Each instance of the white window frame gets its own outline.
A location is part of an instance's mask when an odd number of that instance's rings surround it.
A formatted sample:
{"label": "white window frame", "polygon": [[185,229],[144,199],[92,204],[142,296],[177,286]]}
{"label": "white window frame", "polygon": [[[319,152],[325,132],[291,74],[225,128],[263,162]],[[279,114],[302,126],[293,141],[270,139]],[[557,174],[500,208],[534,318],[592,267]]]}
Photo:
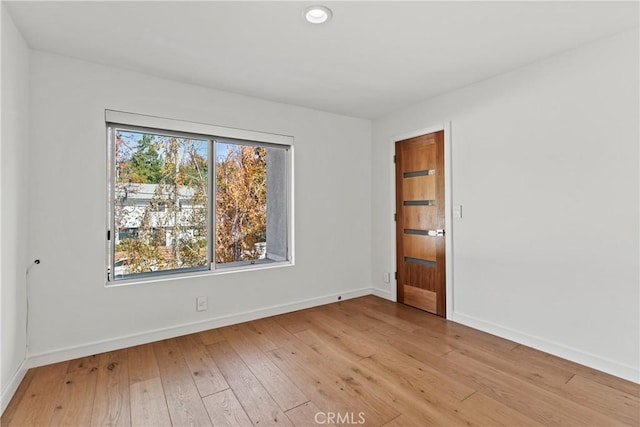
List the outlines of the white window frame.
{"label": "white window frame", "polygon": [[[107,209],[105,286],[115,286],[164,281],[193,277],[267,269],[294,265],[294,181],[294,140],[291,136],[225,127],[195,122],[157,117],[105,109],[108,166],[107,179]],[[208,247],[208,268],[194,271],[184,271],[176,270],[153,273],[142,273],[137,277],[115,280],[111,271],[114,265],[115,243],[115,148],[113,130],[119,129],[185,138],[209,140],[209,166]],[[286,151],[286,198],[287,260],[262,263],[243,262],[239,265],[228,266],[215,264],[215,143],[218,139],[227,142],[257,146],[281,148]]]}

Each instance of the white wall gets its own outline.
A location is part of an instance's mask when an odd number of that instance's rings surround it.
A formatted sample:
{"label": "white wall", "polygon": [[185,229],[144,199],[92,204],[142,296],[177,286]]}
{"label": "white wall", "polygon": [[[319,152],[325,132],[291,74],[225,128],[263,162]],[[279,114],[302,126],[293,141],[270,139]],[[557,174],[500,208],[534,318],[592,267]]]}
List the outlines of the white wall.
{"label": "white wall", "polygon": [[29,64],[29,51],[26,43],[2,4],[1,9],[1,126],[0,163],[1,167],[0,190],[0,243],[1,346],[1,411],[7,405],[24,373],[23,361],[26,355],[26,305],[27,197],[27,169],[26,158],[28,134]]}
{"label": "white wall", "polygon": [[452,121],[453,205],[463,205],[463,219],[453,219],[454,320],[638,381],[640,337],[639,318],[639,251],[638,246],[639,175],[638,30],[633,31],[565,53],[459,90],[374,121],[372,196],[372,278],[378,293],[392,293],[392,287],[382,281],[384,271],[391,271],[394,246],[390,219],[392,215],[390,145],[394,136],[448,121]]}
{"label": "white wall", "polygon": [[[217,325],[274,312],[370,292],[371,252],[370,248],[371,210],[369,187],[371,160],[371,123],[367,120],[355,119],[203,88],[41,52],[33,52],[31,59],[31,124],[30,253],[43,261],[30,275],[30,353],[36,365],[86,353]],[[104,109],[110,109],[295,136],[295,236],[296,266],[290,267],[117,287],[104,287],[106,203],[106,151]],[[209,296],[209,311],[195,312],[196,296]]]}

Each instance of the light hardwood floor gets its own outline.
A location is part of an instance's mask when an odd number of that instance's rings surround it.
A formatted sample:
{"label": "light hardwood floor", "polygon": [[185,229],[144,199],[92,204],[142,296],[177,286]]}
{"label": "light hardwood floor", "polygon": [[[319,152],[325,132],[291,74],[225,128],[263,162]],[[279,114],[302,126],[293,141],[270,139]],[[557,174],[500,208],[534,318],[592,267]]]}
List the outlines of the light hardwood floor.
{"label": "light hardwood floor", "polygon": [[65,362],[30,370],[1,419],[2,426],[91,425],[153,426],[224,425],[294,425],[301,426],[346,424],[379,426],[546,425],[607,426],[640,424],[640,389],[638,385],[411,308],[371,296]]}

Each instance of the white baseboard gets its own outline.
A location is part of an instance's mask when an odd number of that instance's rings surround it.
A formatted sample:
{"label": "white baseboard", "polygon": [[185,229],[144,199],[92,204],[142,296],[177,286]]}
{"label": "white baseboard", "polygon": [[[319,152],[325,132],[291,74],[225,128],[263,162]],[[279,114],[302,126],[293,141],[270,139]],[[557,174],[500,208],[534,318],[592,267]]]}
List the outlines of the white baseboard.
{"label": "white baseboard", "polygon": [[249,321],[280,314],[318,306],[338,301],[338,297],[345,300],[372,294],[371,288],[363,288],[294,302],[231,315],[223,316],[198,322],[194,322],[171,327],[153,330],[141,333],[118,337],[71,347],[63,348],[52,351],[28,355],[28,367],[31,368],[106,352],[189,334]]}
{"label": "white baseboard", "polygon": [[371,293],[376,296],[395,302],[391,291],[373,287],[372,289],[371,287]]}
{"label": "white baseboard", "polygon": [[27,362],[27,358],[21,363],[16,372],[7,385],[2,391],[0,398],[0,414],[4,413],[4,412],[25,376],[28,369]]}
{"label": "white baseboard", "polygon": [[584,352],[580,350],[558,343],[541,338],[533,336],[490,322],[470,316],[454,312],[451,320],[468,326],[539,350],[589,367],[636,383],[640,383],[640,369],[636,367]]}

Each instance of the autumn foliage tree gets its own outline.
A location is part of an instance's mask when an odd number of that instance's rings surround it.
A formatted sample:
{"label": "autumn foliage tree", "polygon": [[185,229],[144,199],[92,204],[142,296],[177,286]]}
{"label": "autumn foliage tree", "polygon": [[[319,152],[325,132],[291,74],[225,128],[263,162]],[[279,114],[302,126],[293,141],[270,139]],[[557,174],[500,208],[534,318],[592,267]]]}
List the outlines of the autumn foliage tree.
{"label": "autumn foliage tree", "polygon": [[267,153],[266,148],[240,145],[227,145],[228,150],[225,156],[216,161],[216,262],[220,263],[247,260],[256,260],[261,254],[255,243],[266,242],[267,191],[266,178],[266,163]]}
{"label": "autumn foliage tree", "polygon": [[[117,255],[127,259],[127,274],[190,267],[206,266],[208,259],[208,237],[209,177],[207,155],[209,141],[123,131],[115,134],[116,168],[116,185],[115,218],[116,232],[127,230],[133,225],[135,231],[121,239],[116,248]],[[215,162],[215,262],[220,263],[257,259],[262,256],[258,243],[266,241],[266,174],[266,162],[267,152],[265,148],[234,144],[218,143],[221,155]],[[153,194],[141,197],[149,201],[143,207],[135,196],[153,187]]]}
{"label": "autumn foliage tree", "polygon": [[[207,265],[207,258],[208,164],[202,152],[206,152],[207,141],[147,134],[123,133],[116,135],[116,161],[117,165],[116,194],[123,195],[116,198],[116,226],[118,230],[125,228],[128,222],[137,222],[135,234],[123,239],[115,250],[127,259],[127,274]],[[143,188],[142,184],[153,184],[153,193],[147,206],[135,208],[135,196]]]}

